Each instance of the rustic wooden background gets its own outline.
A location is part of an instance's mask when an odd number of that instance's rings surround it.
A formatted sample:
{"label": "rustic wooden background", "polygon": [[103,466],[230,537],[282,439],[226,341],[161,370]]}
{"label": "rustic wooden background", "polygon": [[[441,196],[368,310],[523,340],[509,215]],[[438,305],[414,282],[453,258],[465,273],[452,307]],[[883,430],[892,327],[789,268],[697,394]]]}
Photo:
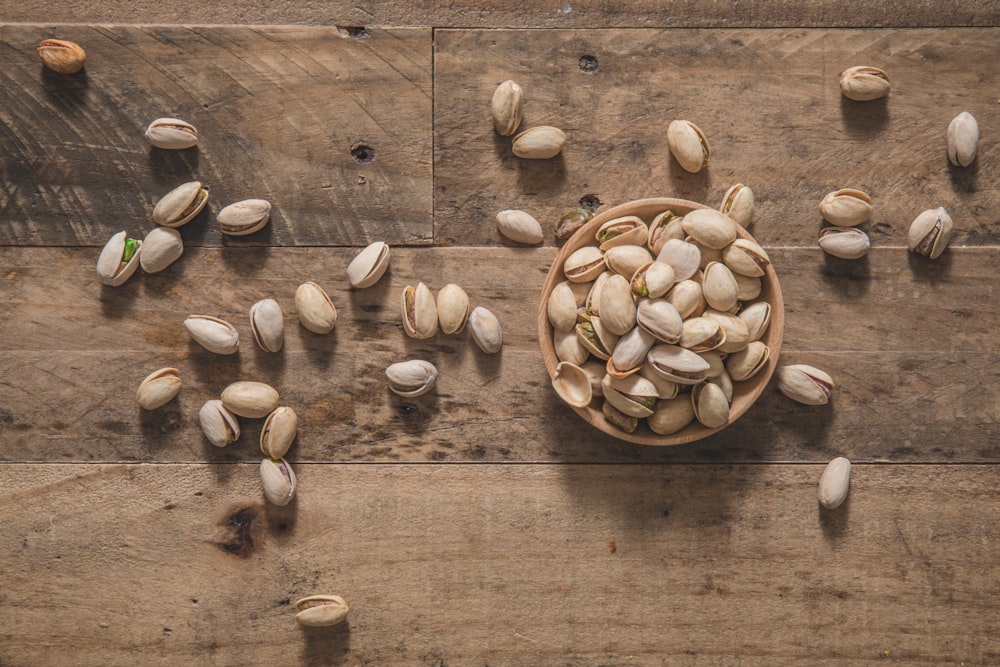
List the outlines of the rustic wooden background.
{"label": "rustic wooden background", "polygon": [[[0,665],[253,664],[362,665],[984,665],[1000,663],[1000,516],[996,508],[1000,390],[996,285],[1000,228],[1000,2],[877,2],[854,8],[831,2],[576,3],[329,4],[81,2],[0,4],[0,289],[0,566]],[[743,420],[702,443],[667,449],[633,446],[589,429],[551,394],[533,330],[539,290],[557,250],[552,233],[557,215],[581,201],[606,206],[645,196],[677,196],[715,204],[734,181],[750,184],[759,200],[753,232],[767,248],[782,280],[787,313],[783,360],[827,367],[843,386],[827,407],[797,406],[771,387]],[[299,476],[299,497],[285,509],[264,504],[257,478],[259,421],[243,420],[243,438],[224,450],[207,444],[197,424],[197,408],[237,378],[270,381],[300,416],[300,435],[288,456]],[[211,188],[209,209],[182,229],[186,254],[168,270],[107,289],[93,275],[98,249],[117,230],[146,234],[155,200],[192,177]],[[401,287],[422,280],[435,289],[454,281],[498,315],[505,332],[500,355],[483,356],[465,334],[415,342],[403,335],[396,306]],[[855,263],[827,258],[816,247],[819,198],[838,187],[859,187],[875,197],[871,255]],[[555,161],[521,162],[492,130],[488,104],[494,86],[508,77],[526,88],[525,123],[563,126],[570,142]],[[950,249],[935,263],[906,253],[905,230],[917,212],[938,205],[949,209],[957,225]],[[680,171],[665,149],[665,127],[676,117],[698,122],[713,145],[712,165],[697,176]],[[318,337],[300,328],[294,315],[293,290],[307,279],[323,284],[341,312],[334,334]],[[273,222],[259,235],[224,239],[212,223],[221,206],[251,196],[274,202]],[[386,391],[383,368],[410,356],[428,358],[442,370],[435,393],[403,400]],[[215,357],[189,341],[181,323],[192,312],[233,321],[244,339],[238,356]],[[353,607],[347,625],[304,631],[293,622],[295,598],[320,592],[342,594]],[[855,63],[889,70],[894,92],[883,102],[857,104],[840,98],[836,75]],[[141,134],[149,120],[170,114],[195,122],[203,138],[198,150],[170,153],[149,149]],[[944,135],[949,119],[964,109],[976,115],[982,131],[979,158],[968,170],[948,167]],[[277,299],[286,315],[285,349],[272,355],[254,347],[245,312],[265,296]],[[392,245],[392,268],[375,288],[351,291],[343,269],[360,247],[378,239]],[[854,461],[851,497],[836,513],[818,508],[815,485],[825,462],[840,454]],[[179,368],[185,385],[176,400],[150,413],[137,409],[134,391],[145,374],[167,364]],[[43,70],[33,49],[48,36],[77,40],[90,56],[84,72],[67,78]],[[515,247],[496,233],[494,215],[513,206],[533,212],[547,229],[542,248]]]}

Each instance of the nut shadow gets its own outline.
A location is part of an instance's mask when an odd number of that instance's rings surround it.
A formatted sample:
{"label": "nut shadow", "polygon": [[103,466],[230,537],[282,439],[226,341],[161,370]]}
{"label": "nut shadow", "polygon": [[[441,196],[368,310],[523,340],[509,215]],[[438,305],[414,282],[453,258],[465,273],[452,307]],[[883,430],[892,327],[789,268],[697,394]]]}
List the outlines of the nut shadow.
{"label": "nut shadow", "polygon": [[947,249],[935,260],[913,252],[907,252],[908,264],[912,275],[915,280],[933,285],[937,285],[947,281],[950,272],[953,254]]}
{"label": "nut shadow", "polygon": [[[138,286],[139,281],[135,275],[122,285],[115,287],[102,284],[99,299],[103,316],[108,319],[117,320],[131,318],[136,307]],[[137,269],[137,274],[142,270]]]}
{"label": "nut shadow", "polygon": [[306,666],[323,665],[344,665],[349,663],[350,649],[350,619],[338,625],[331,627],[313,627],[299,626],[300,630],[305,641],[301,656]]}
{"label": "nut shadow", "polygon": [[254,246],[250,247],[229,245],[228,238],[224,238],[220,254],[223,262],[228,269],[240,276],[249,277],[257,275],[265,268],[267,257],[271,250],[270,246],[266,245],[259,247]]}
{"label": "nut shadow", "polygon": [[696,173],[690,173],[683,168],[671,154],[668,158],[668,173],[669,181],[674,192],[671,196],[698,202],[708,200],[708,195],[711,183],[711,167],[707,166]]}
{"label": "nut shadow", "polygon": [[86,66],[77,73],[67,75],[54,72],[41,65],[42,72],[41,77],[44,91],[53,106],[64,111],[72,112],[77,109],[86,107],[88,102],[89,82]]}
{"label": "nut shadow", "polygon": [[192,176],[198,170],[200,158],[200,150],[198,146],[187,149],[177,150],[162,149],[150,146],[148,156],[148,160],[153,177],[158,185],[165,188],[164,194],[177,185],[194,180]]}
{"label": "nut shadow", "polygon": [[969,166],[965,167],[956,166],[948,160],[948,172],[952,188],[955,192],[965,194],[972,194],[978,192],[978,184],[979,160],[977,157]]}
{"label": "nut shadow", "polygon": [[180,405],[179,396],[175,396],[171,401],[153,410],[147,410],[137,407],[142,438],[143,448],[150,456],[155,458],[155,453],[165,446],[176,446],[178,434],[186,425]]}
{"label": "nut shadow", "polygon": [[301,325],[296,314],[292,325],[296,328],[300,346],[304,349],[310,360],[310,363],[323,370],[328,370],[334,358],[338,341],[338,330],[336,326],[329,334],[319,334],[311,332]]}
{"label": "nut shadow", "polygon": [[841,506],[833,510],[824,509],[817,501],[817,507],[818,521],[823,533],[825,539],[830,542],[837,542],[844,538],[847,531],[850,505],[850,494]]}
{"label": "nut shadow", "polygon": [[858,259],[841,259],[823,251],[824,264],[820,271],[824,282],[832,288],[840,298],[851,300],[859,300],[867,297],[871,284],[871,275],[869,259],[867,255]]}
{"label": "nut shadow", "polygon": [[889,120],[888,96],[874,100],[862,102],[852,100],[842,95],[840,95],[840,102],[842,122],[845,129],[850,136],[858,138],[876,136],[887,129]]}

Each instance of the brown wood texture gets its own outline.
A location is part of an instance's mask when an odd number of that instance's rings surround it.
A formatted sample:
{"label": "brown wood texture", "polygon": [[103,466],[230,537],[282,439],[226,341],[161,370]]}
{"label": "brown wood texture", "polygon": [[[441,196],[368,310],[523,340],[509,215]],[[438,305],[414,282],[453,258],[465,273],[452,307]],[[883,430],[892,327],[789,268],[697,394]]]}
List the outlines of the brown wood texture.
{"label": "brown wood texture", "polygon": [[884,0],[846,5],[839,0],[674,0],[667,3],[654,0],[546,0],[528,3],[509,0],[465,0],[443,3],[426,0],[354,1],[334,0],[318,3],[275,3],[264,0],[242,0],[237,6],[218,0],[208,2],[188,0],[166,3],[149,0],[132,0],[126,4],[104,0],[71,0],[53,5],[39,0],[2,0],[0,14],[8,21],[35,22],[45,21],[107,23],[188,23],[297,24],[355,26],[408,26],[526,28],[673,27],[767,27],[789,26],[838,27],[996,25],[1000,22],[1000,4],[995,0]]}
{"label": "brown wood texture", "polygon": [[[587,195],[612,205],[650,196],[679,197],[718,206],[727,188],[738,181],[752,187],[758,206],[752,231],[764,245],[813,245],[822,222],[816,206],[826,193],[846,186],[864,190],[874,198],[876,214],[869,226],[875,245],[905,246],[908,224],[924,209],[945,206],[955,219],[955,244],[996,244],[1000,234],[1000,168],[992,157],[1000,152],[1000,70],[996,56],[1000,30],[958,28],[935,30],[705,30],[436,31],[435,40],[435,234],[438,241],[466,245],[498,243],[492,223],[497,212],[511,207],[527,210],[542,222],[551,240],[557,218]],[[489,102],[496,84],[512,78],[524,88],[524,127],[553,124],[567,132],[567,146],[552,160],[522,160],[511,153],[511,140],[492,131]],[[675,119],[689,119],[704,131],[712,148],[711,164],[699,174],[688,174],[669,156],[665,129]],[[977,117],[981,128],[980,159],[969,169],[950,168],[946,155],[946,130],[952,118],[965,109]],[[893,88],[889,98],[861,104],[842,97],[838,85],[840,71],[857,64],[880,66],[889,73]],[[597,72],[582,71],[582,56],[596,58]]]}
{"label": "brown wood texture", "polygon": [[[132,665],[140,654],[144,664],[459,665],[937,665],[987,665],[1000,660],[996,638],[1000,625],[993,603],[1000,591],[994,466],[854,466],[850,499],[835,513],[820,510],[815,495],[821,466],[481,466],[298,465],[299,498],[286,508],[264,506],[254,465],[0,465],[0,507],[6,520],[0,543],[6,579],[1,591],[0,661],[5,665]],[[352,608],[345,626],[304,630],[294,624],[294,600],[313,593],[341,594]]]}
{"label": "brown wood texture", "polygon": [[[841,453],[859,461],[1000,461],[996,439],[1000,400],[1000,367],[993,339],[999,321],[993,283],[1000,266],[993,248],[952,248],[936,262],[921,261],[902,250],[875,250],[860,263],[826,259],[818,249],[772,249],[771,254],[785,294],[786,326],[782,363],[809,363],[830,370],[842,387],[829,407],[804,407],[784,398],[772,385],[748,414],[723,432],[697,444],[662,450],[627,444],[594,431],[558,400],[550,387],[537,342],[535,315],[542,283],[556,252],[551,248],[394,248],[390,271],[374,289],[350,290],[343,271],[355,251],[348,249],[193,248],[163,274],[137,276],[120,288],[101,288],[93,273],[97,250],[0,248],[0,459],[10,461],[256,461],[260,421],[245,420],[242,440],[222,451],[203,439],[197,420],[197,409],[234,380],[253,379],[271,382],[301,417],[299,440],[288,456],[297,461],[802,461],[821,462]],[[505,333],[501,354],[483,355],[466,333],[416,342],[402,332],[398,301],[403,286],[422,281],[435,291],[451,281],[465,287],[473,303],[496,313]],[[340,311],[336,330],[325,338],[303,330],[294,313],[294,288],[312,279],[326,288]],[[242,338],[239,354],[227,358],[207,352],[189,340],[181,322],[192,312],[222,317],[236,326]],[[435,391],[418,399],[400,399],[387,391],[384,368],[405,358],[427,358],[442,372]],[[255,301],[275,297],[285,312],[285,348],[276,355],[258,350],[250,334],[246,312]],[[148,373],[165,365],[179,368],[185,385],[177,399],[156,411],[142,412],[135,403],[135,388]]]}
{"label": "brown wood texture", "polygon": [[[374,240],[419,244],[431,241],[431,31],[427,29],[371,30],[358,40],[334,28],[131,26],[0,26],[0,58],[5,63],[0,90],[0,181],[0,245],[101,245],[122,227],[144,233],[154,226],[150,216],[155,202],[179,183],[200,179],[210,190],[210,204],[197,220],[205,224],[182,227],[186,245],[364,245]],[[250,198],[268,199],[273,205],[272,220],[264,231],[245,238],[223,237],[214,224],[215,213],[227,204]],[[179,117],[197,126],[201,143],[193,150],[167,151],[150,147],[142,135],[149,122],[160,117]],[[44,70],[34,50],[43,38],[70,39],[83,45],[89,55],[83,72],[68,77]],[[365,145],[373,152],[355,151]]]}

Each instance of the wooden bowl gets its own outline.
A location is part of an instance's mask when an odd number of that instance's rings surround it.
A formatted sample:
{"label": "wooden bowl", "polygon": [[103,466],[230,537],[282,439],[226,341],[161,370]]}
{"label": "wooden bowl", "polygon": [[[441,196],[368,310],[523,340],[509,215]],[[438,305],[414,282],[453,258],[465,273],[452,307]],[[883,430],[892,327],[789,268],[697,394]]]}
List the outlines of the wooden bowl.
{"label": "wooden bowl", "polygon": [[[770,357],[764,368],[749,380],[735,382],[729,420],[721,427],[709,428],[702,425],[696,420],[677,433],[666,435],[655,434],[642,419],[638,429],[630,435],[605,421],[601,407],[603,398],[597,397],[585,408],[570,407],[593,427],[618,439],[643,445],[670,446],[693,442],[709,436],[729,426],[747,411],[759,397],[775,370],[780,352],[784,326],[784,306],[778,278],[772,266],[768,266],[762,279],[762,291],[757,300],[767,301],[771,306],[770,324],[761,339],[770,349]],[[691,201],[669,198],[650,198],[630,202],[611,208],[597,215],[573,235],[561,249],[549,271],[542,290],[538,311],[538,334],[543,359],[550,378],[554,376],[556,366],[559,362],[553,347],[553,330],[548,320],[546,308],[549,295],[556,285],[566,279],[561,268],[569,255],[584,245],[598,245],[595,236],[599,226],[610,220],[624,216],[636,216],[649,224],[656,215],[668,209],[681,216],[695,209],[708,207]],[[739,235],[744,238],[754,238],[740,227]]]}

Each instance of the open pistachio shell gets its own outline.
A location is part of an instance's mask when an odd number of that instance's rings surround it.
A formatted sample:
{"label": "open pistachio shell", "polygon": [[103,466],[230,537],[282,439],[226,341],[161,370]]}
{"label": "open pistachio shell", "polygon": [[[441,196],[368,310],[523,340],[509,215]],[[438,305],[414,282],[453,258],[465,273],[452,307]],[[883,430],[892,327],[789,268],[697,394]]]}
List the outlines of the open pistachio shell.
{"label": "open pistachio shell", "polygon": [[227,386],[223,391],[220,398],[226,408],[237,415],[248,418],[264,418],[278,407],[280,398],[278,392],[268,384],[252,381],[237,381]]}
{"label": "open pistachio shell", "polygon": [[101,251],[97,263],[97,274],[101,283],[110,286],[119,286],[128,280],[135,272],[139,266],[142,241],[129,238],[127,232],[123,231],[112,236]]}
{"label": "open pistachio shell", "polygon": [[681,240],[686,236],[682,226],[682,218],[668,210],[657,215],[649,225],[647,236],[647,246],[654,255],[658,255],[666,242],[671,238]]}
{"label": "open pistachio shell", "polygon": [[638,305],[636,319],[638,326],[646,331],[662,342],[673,344],[678,342],[682,333],[683,321],[675,306],[665,299],[642,299]]}
{"label": "open pistachio shell", "polygon": [[652,414],[647,419],[648,426],[654,433],[665,435],[673,434],[683,429],[694,420],[694,412],[692,402],[686,394],[658,401]]}
{"label": "open pistachio shell", "polygon": [[956,166],[965,167],[969,166],[976,158],[979,136],[979,126],[974,116],[967,112],[962,112],[953,119],[949,125],[947,132],[948,155],[950,163]]}
{"label": "open pistachio shell", "polygon": [[268,201],[261,199],[248,199],[228,205],[218,212],[217,219],[218,224],[223,234],[234,236],[248,235],[256,232],[266,226],[270,219],[271,205]]}
{"label": "open pistachio shell", "polygon": [[633,276],[630,282],[631,289],[637,297],[648,297],[654,299],[664,296],[676,282],[674,269],[666,262],[654,261],[640,268]]}
{"label": "open pistachio shell", "polygon": [[517,210],[502,210],[496,216],[498,231],[506,238],[517,243],[529,245],[537,245],[543,241],[544,235],[540,223],[532,216],[525,211]]}
{"label": "open pistachio shell", "polygon": [[563,361],[557,364],[552,379],[552,385],[558,396],[570,406],[581,408],[587,407],[593,398],[591,383],[589,376],[581,367],[575,364]]}
{"label": "open pistachio shell", "polygon": [[199,423],[207,439],[216,447],[224,447],[240,438],[241,431],[237,416],[225,407],[221,400],[213,399],[206,402],[199,411]]}
{"label": "open pistachio shell", "polygon": [[190,337],[207,350],[216,354],[227,355],[236,353],[239,345],[239,334],[232,325],[221,319],[205,315],[191,315],[184,321],[184,325]]}
{"label": "open pistachio shell", "polygon": [[869,101],[886,96],[890,91],[891,86],[887,73],[880,69],[869,66],[854,66],[842,72],[840,79],[840,87],[843,95],[851,100],[860,101]]}
{"label": "open pistachio shell", "polygon": [[283,327],[284,323],[282,309],[274,299],[264,299],[254,303],[249,312],[250,325],[255,340],[262,349],[268,352],[279,352],[283,345]]}
{"label": "open pistachio shell", "polygon": [[83,68],[86,60],[86,54],[83,48],[72,41],[55,39],[45,39],[40,42],[37,52],[45,67],[60,74],[75,74]]}
{"label": "open pistachio shell", "polygon": [[389,389],[394,393],[403,397],[415,397],[423,395],[433,388],[438,377],[438,369],[430,362],[417,359],[394,363],[385,370]]}
{"label": "open pistachio shell", "polygon": [[276,459],[283,457],[295,439],[297,432],[297,415],[291,407],[278,407],[268,416],[263,426],[260,438],[260,450],[265,456]]}
{"label": "open pistachio shell", "polygon": [[743,228],[747,227],[752,223],[755,206],[753,191],[747,186],[738,183],[727,190],[719,209],[723,213],[727,215]]}
{"label": "open pistachio shell", "polygon": [[300,599],[296,603],[296,621],[301,625],[313,627],[334,626],[339,624],[346,620],[349,610],[347,603],[342,597],[335,595],[315,595]]}
{"label": "open pistachio shell", "polygon": [[491,102],[491,109],[495,128],[498,134],[505,136],[513,135],[522,121],[523,95],[523,90],[521,86],[512,80],[505,80],[496,87]]}
{"label": "open pistachio shell", "polygon": [[152,215],[153,220],[156,224],[168,227],[177,228],[191,221],[204,209],[208,201],[208,190],[198,181],[192,181],[178,186],[165,195],[155,206]]}
{"label": "open pistachio shell", "polygon": [[299,286],[295,292],[294,301],[297,314],[301,324],[309,331],[318,334],[328,334],[335,326],[338,314],[337,310],[329,296],[320,286],[313,282],[308,282]]}
{"label": "open pistachio shell", "polygon": [[777,370],[778,389],[788,397],[800,403],[808,405],[823,405],[827,404],[836,386],[832,377],[823,370],[804,364],[785,365]]}
{"label": "open pistachio shell", "polygon": [[710,363],[693,351],[678,346],[664,344],[653,346],[647,354],[647,359],[651,371],[663,378],[680,384],[689,385],[696,384],[706,379],[710,367]]}
{"label": "open pistachio shell", "polygon": [[260,468],[260,473],[264,495],[269,502],[279,506],[285,506],[294,498],[297,486],[296,477],[289,463],[283,459],[266,458],[261,461]]}
{"label": "open pistachio shell", "polygon": [[604,398],[620,411],[629,416],[640,418],[645,418],[653,413],[653,408],[658,398],[658,392],[654,384],[640,375],[636,374],[622,378],[618,378],[608,375],[602,380],[602,390]]}
{"label": "open pistachio shell", "polygon": [[565,276],[570,282],[583,283],[595,280],[606,268],[603,254],[597,246],[582,246],[567,257],[563,269]]}
{"label": "open pistachio shell", "polygon": [[165,269],[183,254],[184,246],[180,233],[170,227],[156,227],[147,234],[142,243],[142,250],[139,254],[140,265],[145,273],[157,273]]}
{"label": "open pistachio shell", "polygon": [[605,252],[612,247],[623,245],[632,245],[643,246],[647,241],[648,229],[645,223],[639,218],[635,216],[626,216],[607,221],[600,226],[595,236],[601,250]]}
{"label": "open pistachio shell", "polygon": [[622,378],[637,373],[642,366],[649,350],[657,341],[654,336],[639,327],[635,327],[619,340],[606,364],[606,370],[609,375],[618,378]]}
{"label": "open pistachio shell", "polygon": [[371,287],[383,276],[389,266],[390,254],[389,246],[383,242],[379,241],[371,244],[361,251],[350,263],[347,268],[348,279],[352,287],[359,288]]}
{"label": "open pistachio shell", "polygon": [[617,428],[627,433],[633,433],[638,427],[638,418],[625,414],[611,404],[609,401],[605,400],[602,406],[602,411],[606,421]]}
{"label": "open pistachio shell", "polygon": [[694,352],[701,352],[718,348],[725,343],[725,332],[717,321],[703,316],[690,318],[684,321],[681,336],[678,343],[681,347],[688,349]]}
{"label": "open pistachio shell", "polygon": [[743,349],[730,355],[726,360],[726,369],[731,379],[736,382],[748,380],[762,370],[769,360],[770,351],[767,345],[760,341],[752,341]]}
{"label": "open pistachio shell", "polygon": [[495,315],[487,309],[482,307],[476,307],[469,316],[468,325],[472,339],[481,350],[489,355],[499,352],[502,346],[502,334],[499,322]]}
{"label": "open pistachio shell", "polygon": [[850,227],[860,225],[870,220],[873,212],[872,198],[863,191],[848,188],[834,191],[827,194],[819,204],[819,209],[823,218],[828,222],[839,227]]}
{"label": "open pistachio shell", "polygon": [[438,327],[437,305],[431,292],[424,283],[419,282],[416,287],[409,285],[405,286],[402,292],[400,301],[404,333],[415,339],[425,339],[433,337],[437,333]]}
{"label": "open pistachio shell", "polygon": [[454,334],[459,333],[465,328],[471,312],[469,297],[461,287],[455,284],[448,284],[439,291],[436,301],[437,314],[442,334]]}
{"label": "open pistachio shell", "polygon": [[174,118],[160,118],[151,122],[145,132],[145,136],[151,145],[158,148],[172,150],[192,148],[198,144],[198,133],[195,127],[186,121]]}
{"label": "open pistachio shell", "polygon": [[691,173],[696,173],[708,165],[710,157],[710,149],[707,139],[702,131],[694,124],[686,120],[674,120],[668,125],[667,134],[667,142],[671,153],[683,169]]}
{"label": "open pistachio shell", "polygon": [[818,244],[823,251],[832,256],[844,259],[858,259],[868,254],[870,247],[870,239],[864,231],[853,227],[842,228],[838,227],[830,227],[821,231]]}
{"label": "open pistachio shell", "polygon": [[141,383],[137,391],[137,401],[142,409],[151,410],[161,407],[175,397],[181,388],[181,379],[177,368],[162,368],[148,375]]}
{"label": "open pistachio shell", "polygon": [[945,209],[941,208],[925,210],[912,222],[908,232],[908,244],[909,250],[917,254],[925,256],[931,259],[935,259],[943,253],[947,246],[953,230],[953,222]]}

